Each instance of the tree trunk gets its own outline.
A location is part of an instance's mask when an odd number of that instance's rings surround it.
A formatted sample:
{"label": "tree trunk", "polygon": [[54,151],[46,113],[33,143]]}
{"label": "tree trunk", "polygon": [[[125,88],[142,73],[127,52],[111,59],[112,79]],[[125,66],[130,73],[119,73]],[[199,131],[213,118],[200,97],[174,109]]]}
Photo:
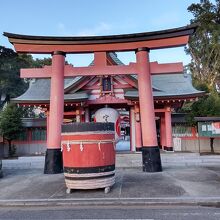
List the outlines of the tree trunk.
{"label": "tree trunk", "polygon": [[6,140],[8,141],[9,149],[9,156],[12,156],[13,154],[12,146],[11,142],[13,141],[9,140]]}

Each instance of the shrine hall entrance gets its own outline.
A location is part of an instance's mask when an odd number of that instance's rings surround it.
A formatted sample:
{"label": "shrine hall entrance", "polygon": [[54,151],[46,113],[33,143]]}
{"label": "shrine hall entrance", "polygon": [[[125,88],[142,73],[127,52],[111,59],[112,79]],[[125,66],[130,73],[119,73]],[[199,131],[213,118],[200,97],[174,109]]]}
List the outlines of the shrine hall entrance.
{"label": "shrine hall entrance", "polygon": [[[135,136],[132,140],[131,127],[132,122],[134,124],[131,120],[132,119],[131,117],[130,108],[126,107],[120,107],[108,105],[109,108],[113,108],[114,109],[119,113],[120,117],[120,135],[118,140],[116,144],[116,152],[123,152],[134,151],[135,149],[135,141],[134,143],[135,138]],[[90,108],[90,117],[89,115],[90,122],[94,122],[95,120],[95,114],[98,110],[103,109],[105,108],[104,104],[103,106],[95,107],[94,109]],[[135,135],[134,131],[133,134],[134,135]],[[133,150],[132,148],[133,145]]]}

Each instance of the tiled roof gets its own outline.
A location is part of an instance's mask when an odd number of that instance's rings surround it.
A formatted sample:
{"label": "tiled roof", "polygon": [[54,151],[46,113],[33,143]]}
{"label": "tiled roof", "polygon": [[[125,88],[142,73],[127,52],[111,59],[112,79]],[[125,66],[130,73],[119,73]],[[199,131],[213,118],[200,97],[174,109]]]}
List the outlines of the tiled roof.
{"label": "tiled roof", "polygon": [[[190,75],[188,75],[181,73],[171,74],[152,75],[152,79],[153,95],[155,97],[166,97],[194,95],[198,95],[204,93],[195,89],[192,85],[191,79]],[[37,79],[31,82],[29,88],[23,95],[11,100],[18,103],[21,102],[33,102],[31,103],[38,102],[48,102],[50,95],[50,79]],[[73,94],[65,94],[64,97],[65,100],[84,100],[88,99],[89,95],[85,92],[77,92]],[[72,87],[80,80],[83,78],[79,76],[80,77],[66,78],[64,81],[64,88],[66,89],[71,86]],[[125,97],[129,99],[138,99],[138,91],[134,89],[135,90],[129,90],[125,91]],[[109,53],[109,54],[116,64],[120,65],[124,65],[117,57],[116,53]],[[133,79],[137,81],[137,75],[132,75]],[[90,65],[94,65],[92,61]]]}
{"label": "tiled roof", "polygon": [[215,122],[215,121],[219,122],[220,121],[220,117],[212,116],[214,117],[194,117],[195,121],[200,122]]}
{"label": "tiled roof", "polygon": [[[36,103],[40,102],[45,103],[49,102],[50,96],[50,79],[37,79],[32,82],[31,82],[29,87],[27,91],[19,97],[12,99],[12,102],[20,103],[25,102]],[[88,94],[85,92],[80,92],[82,93],[66,94],[64,96],[64,100],[72,100],[77,101],[84,100],[88,99]],[[76,77],[72,79],[65,79],[64,82],[64,88],[66,88],[73,84],[77,82],[81,77]]]}
{"label": "tiled roof", "polygon": [[[195,96],[205,93],[202,91],[196,90],[192,85],[191,77],[189,74],[177,73],[173,73],[171,74],[152,75],[153,96],[158,98],[167,97]],[[137,99],[138,97],[138,91],[136,90],[127,90],[125,93],[125,97],[128,98],[133,99]]]}

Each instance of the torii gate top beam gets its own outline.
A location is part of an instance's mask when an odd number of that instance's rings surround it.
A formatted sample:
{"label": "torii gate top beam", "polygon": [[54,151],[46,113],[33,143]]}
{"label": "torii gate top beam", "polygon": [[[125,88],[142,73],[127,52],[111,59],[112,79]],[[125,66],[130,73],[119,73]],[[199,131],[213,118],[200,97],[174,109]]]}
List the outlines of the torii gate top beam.
{"label": "torii gate top beam", "polygon": [[49,54],[55,51],[62,51],[66,53],[89,53],[105,51],[133,51],[138,48],[145,47],[149,48],[150,50],[154,49],[175,47],[179,46],[183,46],[187,44],[189,36],[196,31],[197,25],[190,25],[183,27],[159,31],[139,33],[118,35],[100,36],[73,37],[63,37],[41,36],[36,36],[22,35],[4,32],[4,36],[8,37],[10,42],[13,44],[17,52],[22,53],[42,53]]}

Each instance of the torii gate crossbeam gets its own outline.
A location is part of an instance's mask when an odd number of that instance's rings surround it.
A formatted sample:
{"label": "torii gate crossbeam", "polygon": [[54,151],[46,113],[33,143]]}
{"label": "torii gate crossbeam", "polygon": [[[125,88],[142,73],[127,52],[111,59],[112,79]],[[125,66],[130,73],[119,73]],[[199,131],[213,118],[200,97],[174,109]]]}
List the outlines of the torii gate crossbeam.
{"label": "torii gate crossbeam", "polygon": [[[109,66],[95,63],[93,66],[83,67],[74,67],[71,65],[65,65],[64,68],[64,77],[85,76],[93,76],[114,75],[125,75],[138,74],[138,67],[136,63],[130,63],[129,65],[117,66]],[[150,74],[167,73],[175,73],[182,72],[183,70],[183,65],[184,64],[180,63],[158,64],[157,62],[154,62],[150,63]],[[42,68],[31,68],[21,69],[21,72],[20,77],[23,78],[50,78],[52,75],[52,66],[46,66]]]}

